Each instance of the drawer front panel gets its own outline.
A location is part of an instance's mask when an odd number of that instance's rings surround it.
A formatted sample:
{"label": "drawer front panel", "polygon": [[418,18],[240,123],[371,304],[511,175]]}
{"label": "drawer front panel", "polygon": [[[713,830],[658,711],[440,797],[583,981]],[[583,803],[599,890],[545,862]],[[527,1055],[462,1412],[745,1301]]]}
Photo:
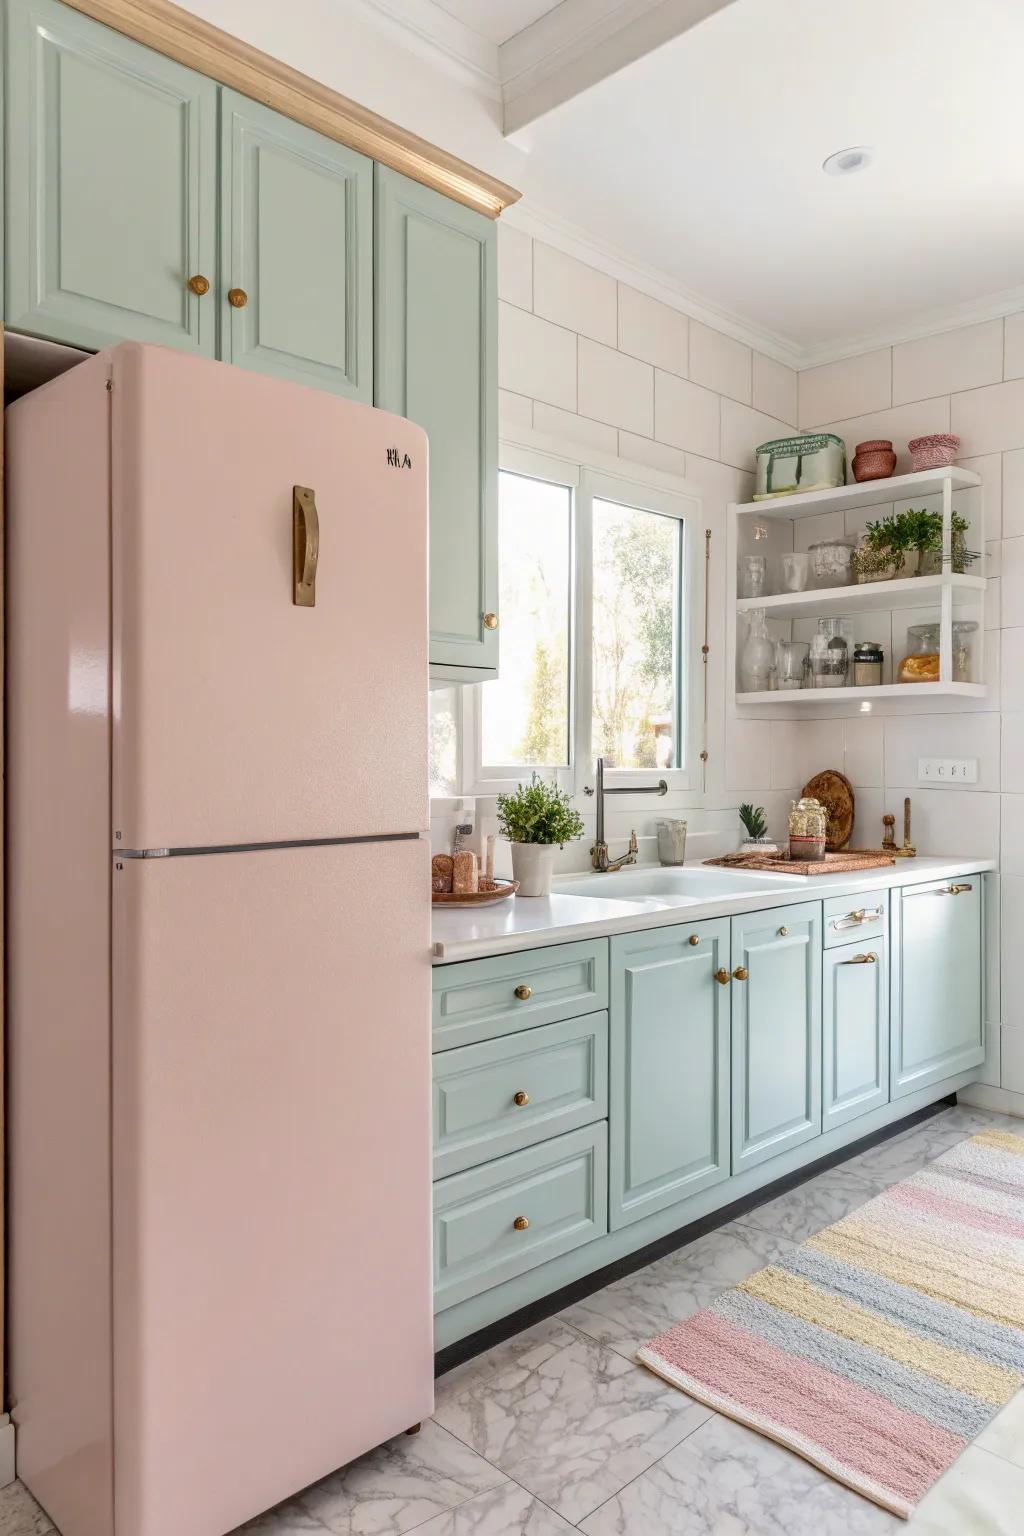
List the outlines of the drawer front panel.
{"label": "drawer front panel", "polygon": [[824,958],[823,1009],[823,1129],[824,1133],[888,1102],[889,1096],[889,984],[887,970],[887,946],[879,941],[833,948]]}
{"label": "drawer front panel", "polygon": [[573,943],[433,968],[433,1049],[441,1051],[608,1008],[608,940],[603,939]]}
{"label": "drawer front panel", "polygon": [[434,1255],[435,1311],[439,1311],[519,1275],[607,1233],[607,1126],[603,1122],[438,1182],[434,1187]]}
{"label": "drawer front panel", "polygon": [[890,895],[888,890],[878,890],[827,899],[824,903],[824,945],[826,949],[836,946],[874,940],[882,941],[887,937]]}
{"label": "drawer front panel", "polygon": [[608,1080],[608,1015],[601,1012],[445,1052],[435,1056],[433,1090],[434,1178],[441,1178],[604,1118],[607,1114]]}

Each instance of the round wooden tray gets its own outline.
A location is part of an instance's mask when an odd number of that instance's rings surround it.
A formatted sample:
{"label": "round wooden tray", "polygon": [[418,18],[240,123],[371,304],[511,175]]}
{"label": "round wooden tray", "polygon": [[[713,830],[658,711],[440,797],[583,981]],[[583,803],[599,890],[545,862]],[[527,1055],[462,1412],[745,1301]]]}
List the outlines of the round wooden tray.
{"label": "round wooden tray", "polygon": [[459,892],[432,893],[432,904],[450,907],[475,907],[498,902],[515,895],[519,887],[519,881],[497,880],[490,882],[481,877],[479,890],[474,893]]}
{"label": "round wooden tray", "polygon": [[817,799],[827,812],[826,851],[836,852],[845,848],[849,843],[854,823],[855,805],[853,788],[847,778],[836,770],[829,769],[815,775],[805,786],[802,792],[803,797]]}

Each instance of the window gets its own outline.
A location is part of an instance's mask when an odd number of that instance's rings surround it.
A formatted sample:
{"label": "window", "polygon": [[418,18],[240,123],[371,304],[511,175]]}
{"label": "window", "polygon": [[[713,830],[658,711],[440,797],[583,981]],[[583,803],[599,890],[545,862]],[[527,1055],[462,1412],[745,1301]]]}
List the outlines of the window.
{"label": "window", "polygon": [[466,738],[465,793],[486,794],[508,787],[537,767],[577,794],[592,780],[594,758],[604,756],[609,771],[670,774],[673,788],[689,788],[686,746],[686,670],[694,650],[687,643],[688,616],[684,604],[687,551],[685,514],[696,506],[687,496],[663,488],[664,477],[652,476],[651,486],[522,448],[504,448],[499,497],[500,678],[466,690],[465,719]]}

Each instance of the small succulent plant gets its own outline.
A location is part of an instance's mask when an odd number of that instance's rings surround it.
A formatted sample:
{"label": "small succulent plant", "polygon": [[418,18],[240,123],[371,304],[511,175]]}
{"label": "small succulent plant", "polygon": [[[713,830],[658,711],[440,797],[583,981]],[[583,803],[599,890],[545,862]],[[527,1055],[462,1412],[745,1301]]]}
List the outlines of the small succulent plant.
{"label": "small succulent plant", "polygon": [[754,841],[760,841],[765,838],[767,831],[767,823],[764,808],[745,803],[739,806],[739,817],[749,840]]}

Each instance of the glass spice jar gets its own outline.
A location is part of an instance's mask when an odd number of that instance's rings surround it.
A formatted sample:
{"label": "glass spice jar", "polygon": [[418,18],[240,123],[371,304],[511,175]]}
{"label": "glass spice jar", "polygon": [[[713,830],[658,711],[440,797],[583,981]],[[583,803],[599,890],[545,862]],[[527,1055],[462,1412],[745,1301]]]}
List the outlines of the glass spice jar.
{"label": "glass spice jar", "polygon": [[853,656],[853,681],[856,688],[882,685],[883,675],[884,653],[882,647],[874,642],[861,641],[855,645]]}
{"label": "glass spice jar", "polygon": [[820,861],[825,859],[827,828],[827,812],[818,800],[805,797],[797,803],[792,803],[789,815],[789,850],[791,860]]}

